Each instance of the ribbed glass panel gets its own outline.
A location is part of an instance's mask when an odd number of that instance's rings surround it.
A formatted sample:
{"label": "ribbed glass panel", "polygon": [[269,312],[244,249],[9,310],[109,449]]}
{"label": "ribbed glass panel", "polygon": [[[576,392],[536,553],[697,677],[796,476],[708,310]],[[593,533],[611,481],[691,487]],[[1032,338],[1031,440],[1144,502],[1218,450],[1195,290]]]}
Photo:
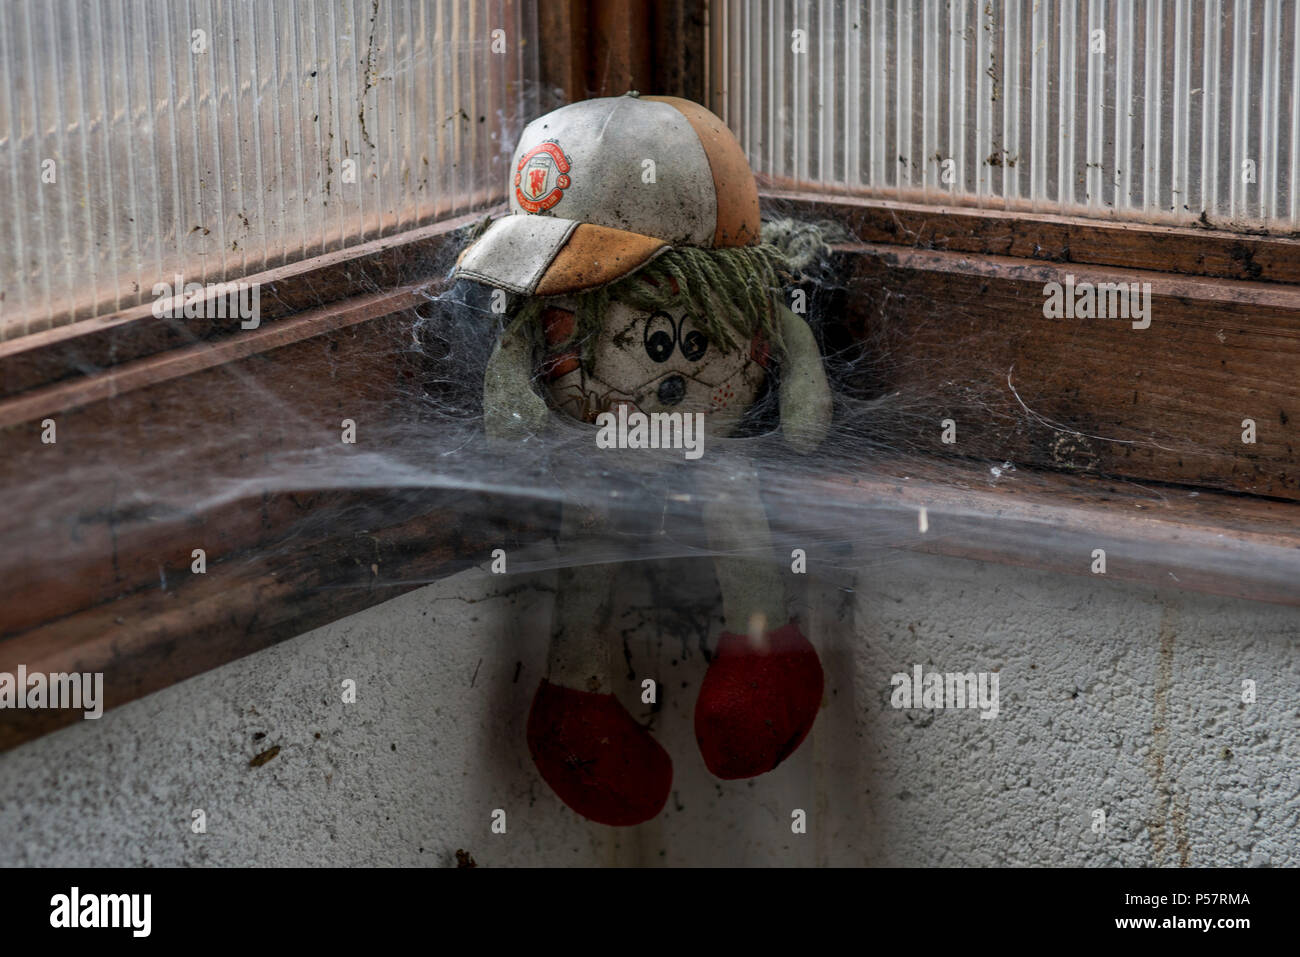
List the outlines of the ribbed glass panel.
{"label": "ribbed glass panel", "polygon": [[233,279],[489,205],[501,198],[506,165],[523,123],[536,112],[530,100],[536,79],[535,4],[530,0],[382,0],[0,0],[0,339],[151,301],[152,285],[181,273],[187,282]]}
{"label": "ribbed glass panel", "polygon": [[710,9],[712,105],[740,137],[757,172],[775,184],[839,190],[905,200],[1179,222],[1201,221],[1290,231],[1300,227],[1300,18],[1289,0],[836,0],[714,0]]}

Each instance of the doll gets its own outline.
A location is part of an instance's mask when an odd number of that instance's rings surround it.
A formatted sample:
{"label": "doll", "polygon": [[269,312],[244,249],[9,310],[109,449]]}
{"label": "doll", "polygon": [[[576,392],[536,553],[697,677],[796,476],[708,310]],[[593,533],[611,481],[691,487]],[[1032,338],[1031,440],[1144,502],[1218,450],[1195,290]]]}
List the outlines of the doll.
{"label": "doll", "polygon": [[[630,95],[574,103],[535,120],[524,131],[510,170],[511,215],[496,221],[462,255],[454,274],[524,298],[491,354],[484,380],[484,424],[490,437],[509,438],[542,433],[556,414],[589,424],[620,406],[637,412],[699,414],[707,438],[732,435],[760,394],[771,369],[778,369],[781,431],[790,446],[805,453],[819,445],[830,421],[831,401],[816,340],[807,324],[785,307],[780,295],[785,256],[760,240],[758,190],[739,145],[718,117],[686,99]],[[736,556],[770,549],[770,532],[753,467],[712,467],[706,457],[683,466],[703,491],[703,517],[722,595],[724,623],[695,705],[695,735],[707,768],[722,779],[751,777],[772,770],[804,741],[820,706],[824,679],[816,650],[786,613],[783,581],[774,562]],[[613,694],[611,603],[615,564],[604,562],[560,570],[547,673],[535,693],[526,730],[530,753],[543,778],[568,806],[600,824],[633,825],[658,815],[671,789],[672,761],[648,730],[634,720]],[[601,503],[564,503],[560,540],[598,542],[610,533],[610,513]]]}

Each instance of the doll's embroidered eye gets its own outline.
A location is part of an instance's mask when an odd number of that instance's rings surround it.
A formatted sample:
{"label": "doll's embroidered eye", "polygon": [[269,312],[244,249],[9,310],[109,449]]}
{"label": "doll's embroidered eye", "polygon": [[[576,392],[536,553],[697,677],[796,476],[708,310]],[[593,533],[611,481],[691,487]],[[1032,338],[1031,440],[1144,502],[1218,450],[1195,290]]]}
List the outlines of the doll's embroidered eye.
{"label": "doll's embroidered eye", "polygon": [[680,348],[683,355],[688,361],[697,361],[704,355],[708,347],[708,338],[703,332],[693,328],[687,329],[692,319],[688,316],[684,316],[680,330]]}
{"label": "doll's embroidered eye", "polygon": [[676,338],[674,325],[670,316],[663,312],[655,312],[646,323],[644,333],[644,345],[647,355],[654,361],[659,363],[667,361],[673,351]]}

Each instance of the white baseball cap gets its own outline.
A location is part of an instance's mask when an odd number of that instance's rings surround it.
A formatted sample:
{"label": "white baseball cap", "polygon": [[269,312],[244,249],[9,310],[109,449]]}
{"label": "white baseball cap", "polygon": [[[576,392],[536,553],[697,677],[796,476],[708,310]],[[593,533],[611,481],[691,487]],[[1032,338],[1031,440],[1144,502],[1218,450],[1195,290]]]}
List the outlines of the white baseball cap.
{"label": "white baseball cap", "polygon": [[674,245],[710,249],[758,244],[760,225],[757,185],[739,143],[719,118],[698,104],[676,97],[629,95],[591,99],[564,106],[533,121],[524,131],[515,152],[507,187],[512,214],[494,222],[462,255],[452,278],[466,278],[522,295],[563,296],[609,284],[638,269]]}

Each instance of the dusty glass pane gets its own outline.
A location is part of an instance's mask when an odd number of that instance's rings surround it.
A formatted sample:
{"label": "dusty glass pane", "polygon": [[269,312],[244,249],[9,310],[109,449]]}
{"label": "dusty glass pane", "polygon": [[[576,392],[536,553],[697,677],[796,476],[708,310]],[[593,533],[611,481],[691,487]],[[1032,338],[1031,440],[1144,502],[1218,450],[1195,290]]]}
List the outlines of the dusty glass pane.
{"label": "dusty glass pane", "polygon": [[1175,222],[1293,230],[1300,222],[1300,74],[1296,67],[1300,21],[1294,4],[1284,2],[1079,0],[1062,3],[1009,0],[966,2],[871,0],[765,0],[760,4],[718,0],[711,19],[712,108],[737,132],[755,170],[771,184],[838,190],[895,199]]}
{"label": "dusty glass pane", "polygon": [[523,122],[532,116],[537,68],[533,4],[514,0],[402,0],[381,4],[320,0],[257,4],[76,3],[62,1],[0,3],[0,319],[2,339],[151,301],[154,282],[231,280],[489,205],[500,198],[506,163]]}

